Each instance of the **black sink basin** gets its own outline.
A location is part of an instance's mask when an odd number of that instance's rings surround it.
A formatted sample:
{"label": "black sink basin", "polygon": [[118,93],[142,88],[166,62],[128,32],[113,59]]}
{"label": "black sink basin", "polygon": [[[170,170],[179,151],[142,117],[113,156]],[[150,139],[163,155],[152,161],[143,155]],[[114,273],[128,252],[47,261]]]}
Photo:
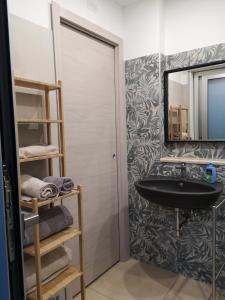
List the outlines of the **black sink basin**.
{"label": "black sink basin", "polygon": [[135,182],[135,186],[139,194],[144,198],[148,200],[164,206],[177,208],[190,209],[203,209],[208,207],[214,203],[222,192],[223,188],[222,183],[211,184],[201,181],[193,180],[162,176],[152,176]]}

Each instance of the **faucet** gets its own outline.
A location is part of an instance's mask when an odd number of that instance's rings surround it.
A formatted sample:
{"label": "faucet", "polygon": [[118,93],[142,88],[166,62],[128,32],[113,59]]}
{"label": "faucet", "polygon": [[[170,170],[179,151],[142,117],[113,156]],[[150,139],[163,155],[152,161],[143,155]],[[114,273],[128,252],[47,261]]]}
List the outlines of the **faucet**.
{"label": "faucet", "polygon": [[180,169],[181,170],[181,174],[180,172],[181,175],[181,178],[184,179],[185,179],[187,175],[186,164],[185,163],[181,163],[181,165],[177,166],[176,165],[176,169]]}

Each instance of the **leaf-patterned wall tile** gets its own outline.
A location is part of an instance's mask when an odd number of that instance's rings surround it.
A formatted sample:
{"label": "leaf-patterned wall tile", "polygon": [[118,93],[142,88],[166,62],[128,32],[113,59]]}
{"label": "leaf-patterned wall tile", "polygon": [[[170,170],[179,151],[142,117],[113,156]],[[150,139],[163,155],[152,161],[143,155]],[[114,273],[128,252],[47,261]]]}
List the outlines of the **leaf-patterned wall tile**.
{"label": "leaf-patterned wall tile", "polygon": [[190,57],[188,52],[186,51],[187,52],[183,52],[171,55],[166,56],[166,69],[169,70],[180,68],[186,67],[190,65]]}
{"label": "leaf-patterned wall tile", "polygon": [[[225,143],[174,143],[166,145],[164,141],[163,83],[163,74],[164,70],[184,67],[201,63],[225,59],[225,43],[171,55],[155,54],[127,61],[125,65],[126,87],[127,117],[128,161],[129,201],[130,241],[130,248],[131,256],[144,262],[154,264],[183,275],[207,282],[211,282],[211,232],[212,228],[211,211],[201,210],[187,217],[187,212],[180,210],[180,218],[183,225],[180,238],[176,238],[175,214],[173,209],[161,207],[142,198],[138,194],[134,186],[134,181],[149,175],[180,176],[175,164],[160,163],[160,156],[186,156],[208,158],[225,158]],[[218,222],[217,233],[218,243],[217,252],[220,258],[224,259],[225,239],[225,209],[218,212]],[[187,173],[190,178],[201,179],[205,176],[205,166],[199,165],[187,165]],[[225,167],[217,166],[218,179],[225,184]],[[218,286],[225,288],[225,271],[218,281]]]}
{"label": "leaf-patterned wall tile", "polygon": [[225,58],[225,44],[219,44],[211,46],[197,49],[195,49],[190,51],[190,65],[195,65],[213,62],[216,61],[224,60]]}

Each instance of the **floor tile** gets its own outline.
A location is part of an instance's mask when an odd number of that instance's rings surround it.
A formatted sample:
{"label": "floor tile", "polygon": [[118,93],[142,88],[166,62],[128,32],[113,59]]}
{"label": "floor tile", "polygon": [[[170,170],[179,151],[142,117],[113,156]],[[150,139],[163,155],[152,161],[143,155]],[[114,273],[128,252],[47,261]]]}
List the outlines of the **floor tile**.
{"label": "floor tile", "polygon": [[177,278],[177,275],[149,265],[143,264],[132,259],[124,263],[120,262],[91,285],[91,289],[92,289],[101,294],[106,296],[110,299],[115,300],[145,300],[149,299],[154,300],[162,300],[169,291],[171,286],[174,284]]}
{"label": "floor tile", "polygon": [[[90,288],[87,288],[86,293],[86,300],[109,300],[109,298],[102,295],[98,293]],[[81,296],[79,295],[75,297],[74,300],[81,300]]]}
{"label": "floor tile", "polygon": [[[211,294],[211,285],[208,285],[204,283],[180,276],[179,276],[169,292],[165,297],[163,300],[208,300]],[[224,296],[222,296],[222,292],[218,290],[217,295],[217,300],[225,300]]]}
{"label": "floor tile", "polygon": [[[124,263],[120,262],[93,283],[87,288],[87,300],[208,300],[211,293],[211,286],[201,282],[188,278],[186,278],[153,266],[141,263],[135,260],[131,259]],[[217,290],[217,300],[225,300],[225,291]],[[80,296],[76,296],[75,300],[81,300]]]}

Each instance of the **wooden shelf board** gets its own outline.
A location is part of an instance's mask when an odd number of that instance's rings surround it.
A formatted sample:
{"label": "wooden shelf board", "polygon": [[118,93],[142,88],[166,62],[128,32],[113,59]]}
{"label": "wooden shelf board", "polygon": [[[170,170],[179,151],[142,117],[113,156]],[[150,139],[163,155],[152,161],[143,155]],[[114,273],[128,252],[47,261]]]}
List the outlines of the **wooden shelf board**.
{"label": "wooden shelf board", "polygon": [[162,157],[161,159],[160,157],[160,162],[171,163],[184,163],[197,164],[201,164],[206,165],[210,162],[211,162],[215,165],[225,165],[225,159],[217,159],[209,158],[205,158],[181,157]]}
{"label": "wooden shelf board", "polygon": [[48,90],[48,91],[60,89],[61,87],[60,85],[54,84],[50,84],[42,82],[30,80],[22,78],[16,77],[15,78],[15,85],[18,86],[27,88],[31,88],[41,90]]}
{"label": "wooden shelf board", "polygon": [[18,119],[17,122],[19,124],[34,123],[62,123],[62,120],[55,120],[39,119],[33,119],[35,120],[27,119]]}
{"label": "wooden shelf board", "polygon": [[26,158],[20,158],[20,163],[33,161],[42,160],[50,159],[59,157],[63,157],[63,154],[59,153],[61,154],[54,154],[48,155],[38,156]]}
{"label": "wooden shelf board", "polygon": [[[55,198],[45,200],[39,199],[37,199],[38,203],[38,207],[40,207],[52,204],[58,201],[60,201],[71,197],[79,194],[79,190],[76,188],[77,189],[73,189],[72,191],[61,196],[59,196]],[[31,201],[27,201],[21,200],[20,203],[22,207],[31,208],[33,208],[33,204],[31,199]]]}
{"label": "wooden shelf board", "polygon": [[[40,242],[40,255],[42,256],[50,252],[59,247],[65,242],[77,236],[81,235],[81,231],[70,227],[47,238],[41,241]],[[32,256],[35,256],[35,249],[34,245],[32,245],[25,248],[24,249],[24,253],[28,254]]]}
{"label": "wooden shelf board", "polygon": [[[68,285],[74,280],[82,276],[84,274],[74,267],[71,266],[54,279],[49,282],[42,287],[43,295],[43,300],[48,300],[51,298],[61,290],[65,288]],[[36,291],[27,296],[27,300],[37,300],[37,298]]]}

